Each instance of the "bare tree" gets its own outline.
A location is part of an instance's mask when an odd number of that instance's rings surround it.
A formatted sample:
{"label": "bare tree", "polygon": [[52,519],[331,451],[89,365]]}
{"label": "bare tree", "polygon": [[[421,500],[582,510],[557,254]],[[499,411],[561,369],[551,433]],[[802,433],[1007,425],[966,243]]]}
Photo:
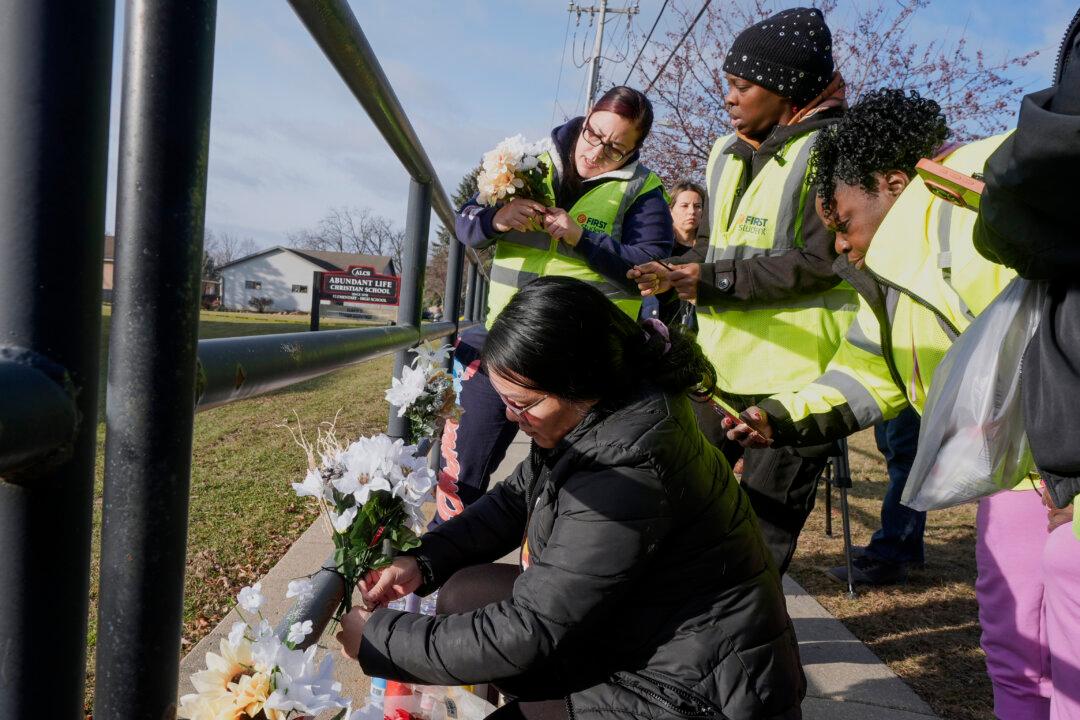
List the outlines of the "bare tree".
{"label": "bare tree", "polygon": [[398,228],[388,219],[374,213],[366,207],[332,207],[319,222],[316,228],[295,231],[286,235],[291,246],[315,250],[389,256],[394,260],[395,266],[400,273],[405,235],[403,230]]}
{"label": "bare tree", "polygon": [[[833,33],[833,49],[838,69],[846,80],[848,102],[853,102],[866,91],[882,87],[912,89],[942,104],[957,140],[967,140],[1005,130],[1024,90],[1009,77],[1012,71],[1029,63],[1038,52],[989,60],[981,49],[972,49],[965,35],[921,43],[909,33],[912,19],[930,4],[931,0],[878,0],[877,4],[844,3],[844,12],[838,12],[839,0],[817,0],[812,3],[823,11]],[[722,64],[736,33],[781,9],[775,0],[741,0],[712,4],[667,65],[660,69],[699,8],[698,0],[675,0],[672,6],[680,17],[680,31],[656,42],[638,73],[643,87],[660,73],[650,93],[657,107],[658,120],[644,150],[645,161],[669,182],[685,177],[701,180],[714,139],[731,132],[724,101],[725,84]]]}
{"label": "bare tree", "polygon": [[226,232],[216,232],[207,228],[204,237],[204,252],[211,262],[207,264],[204,257],[204,268],[211,268],[214,274],[207,277],[217,277],[218,270],[221,266],[255,253],[257,249],[254,240],[249,237],[240,238],[237,234]]}

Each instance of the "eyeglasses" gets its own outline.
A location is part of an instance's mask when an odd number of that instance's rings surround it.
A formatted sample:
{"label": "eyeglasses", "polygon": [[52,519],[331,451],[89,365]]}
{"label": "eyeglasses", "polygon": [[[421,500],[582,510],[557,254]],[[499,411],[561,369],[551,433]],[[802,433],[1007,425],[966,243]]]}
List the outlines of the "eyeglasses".
{"label": "eyeglasses", "polygon": [[588,119],[586,119],[582,127],[582,136],[588,144],[594,147],[601,146],[603,149],[602,156],[610,162],[618,163],[625,159],[631,151],[622,151],[616,148],[613,144],[604,141],[602,137],[590,126]]}
{"label": "eyeglasses", "polygon": [[527,414],[529,410],[533,409],[550,396],[546,394],[525,406],[518,405],[497,391],[496,392],[508,410],[520,420],[527,422],[529,421]]}

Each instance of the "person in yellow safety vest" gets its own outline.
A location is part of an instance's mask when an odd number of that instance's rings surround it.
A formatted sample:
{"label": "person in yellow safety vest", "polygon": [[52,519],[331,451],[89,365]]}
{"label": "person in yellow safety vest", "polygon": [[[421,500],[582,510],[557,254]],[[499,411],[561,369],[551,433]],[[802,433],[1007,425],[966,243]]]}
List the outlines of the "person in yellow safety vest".
{"label": "person in yellow safety vest", "polygon": [[[895,415],[909,404],[921,412],[935,371],[954,340],[1015,276],[1014,271],[983,258],[976,250],[973,238],[978,215],[933,196],[918,177],[910,181],[897,198],[886,185],[889,172],[877,178],[878,193],[869,193],[836,171],[817,178],[823,213],[837,230],[837,242],[845,253],[836,266],[862,296],[859,313],[824,375],[799,391],[778,394],[743,412],[744,423],[725,422],[730,438],[751,446],[815,443],[841,437]],[[1005,718],[1080,718],[1075,679],[1080,677],[1080,644],[1077,640],[1077,619],[1059,609],[1075,606],[1075,575],[1050,570],[1080,563],[1080,545],[1073,544],[1057,558],[1046,558],[1053,537],[1060,552],[1069,528],[1046,527],[1046,514],[1036,486],[1020,477],[1013,492],[1001,492],[980,500],[976,520],[977,595],[983,647],[994,690],[995,716]],[[987,160],[1008,137],[1000,135],[963,146],[945,157],[944,165],[967,175],[983,172]],[[865,262],[865,274],[853,272]]]}
{"label": "person in yellow safety vest", "polygon": [[[938,102],[896,89],[883,89],[864,93],[839,122],[819,132],[811,154],[811,180],[818,188],[818,199],[831,210],[826,215],[830,227],[836,231],[836,249],[847,256],[846,263],[841,257],[839,273],[855,284],[874,284],[861,267],[870,239],[890,207],[915,175],[915,165],[921,158],[933,156],[941,148],[949,134],[945,117]],[[910,407],[874,426],[876,446],[886,459],[889,483],[881,508],[881,525],[866,547],[857,548],[852,578],[856,584],[881,585],[905,582],[910,565],[921,565],[925,562],[923,538],[926,516],[899,503],[915,456],[920,427],[920,415]],[[827,577],[845,584],[849,581],[847,565],[828,570]],[[866,205],[866,212],[847,213],[853,199]],[[857,322],[848,328],[849,337],[861,330]]]}
{"label": "person in yellow safety vest", "polygon": [[[487,315],[488,328],[518,289],[538,277],[555,275],[578,278],[599,289],[631,318],[637,318],[642,300],[624,274],[633,264],[671,254],[674,242],[672,221],[661,179],[639,161],[639,149],[650,133],[654,113],[650,101],[638,90],[620,85],[603,94],[585,117],[576,118],[552,131],[553,151],[543,157],[548,167],[546,186],[556,205],[550,208],[532,200],[514,199],[498,207],[484,207],[471,200],[459,210],[455,228],[458,241],[475,248],[496,247],[491,268]],[[480,328],[463,333],[454,352],[454,373],[464,414],[459,422],[447,422],[443,434],[434,526],[456,515],[485,492],[492,472],[498,466],[518,429],[479,361],[487,330]],[[596,358],[597,370],[603,372],[607,358]]]}
{"label": "person in yellow safety vest", "polygon": [[[744,30],[734,41],[723,65],[729,89],[725,98],[734,132],[714,144],[706,170],[711,239],[705,262],[680,265],[673,272],[656,262],[629,271],[644,296],[659,295],[663,301],[696,300],[700,344],[718,372],[718,387],[729,403],[741,410],[778,391],[797,389],[822,373],[854,314],[858,296],[833,272],[833,237],[814,212],[814,192],[806,178],[809,153],[815,133],[837,121],[844,109],[843,80],[834,70],[829,30],[819,9],[798,8],[778,13]],[[763,536],[781,572],[786,570],[806,519],[814,504],[816,483],[826,463],[830,446],[792,450],[753,449],[745,453],[741,480],[759,518]],[[702,429],[734,464],[743,453],[741,446],[726,442],[717,416],[700,405],[698,417]]]}

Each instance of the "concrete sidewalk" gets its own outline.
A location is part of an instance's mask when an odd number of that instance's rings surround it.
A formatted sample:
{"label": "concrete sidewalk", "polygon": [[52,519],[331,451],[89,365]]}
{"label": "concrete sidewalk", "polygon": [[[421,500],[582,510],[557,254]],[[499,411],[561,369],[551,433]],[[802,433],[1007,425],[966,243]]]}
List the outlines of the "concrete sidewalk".
{"label": "concrete sidewalk", "polygon": [[[923,720],[936,717],[927,704],[811,596],[789,577],[784,577],[784,585],[788,607],[799,639],[801,656],[808,682],[808,693],[802,707],[804,720]],[[289,580],[308,575],[323,563],[333,549],[323,523],[315,523],[297,540],[278,564],[262,579],[263,592],[267,599],[263,614],[275,623],[288,608],[283,596]],[[368,680],[360,671],[357,663],[344,661],[330,631],[319,643],[337,659],[335,672],[346,693],[361,706],[368,695]],[[181,663],[180,694],[192,692],[189,676],[204,667],[205,652],[216,649],[237,617],[234,612],[191,650]],[[527,438],[520,434],[493,477],[502,480],[528,454]],[[516,553],[505,561],[516,562]]]}

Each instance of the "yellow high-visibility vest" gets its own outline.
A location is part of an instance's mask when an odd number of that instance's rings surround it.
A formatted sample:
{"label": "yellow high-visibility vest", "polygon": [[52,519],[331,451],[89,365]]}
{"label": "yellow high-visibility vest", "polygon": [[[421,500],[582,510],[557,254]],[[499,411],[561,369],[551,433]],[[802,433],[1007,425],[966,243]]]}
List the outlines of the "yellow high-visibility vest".
{"label": "yellow high-visibility vest", "polygon": [[[519,289],[536,277],[554,275],[577,278],[595,286],[632,318],[637,318],[641,303],[640,295],[628,291],[628,286],[615,284],[592,270],[581,252],[543,232],[509,232],[499,236],[490,275],[487,323],[489,329],[497,316]],[[600,183],[586,192],[567,212],[582,228],[607,234],[617,242],[621,241],[622,225],[626,212],[640,196],[662,186],[662,180],[646,167],[637,163],[619,178]],[[542,159],[547,165],[546,187],[553,198],[558,175],[553,159],[555,155],[545,153]]]}
{"label": "yellow high-visibility vest", "polygon": [[[973,236],[977,213],[953,205],[932,195],[917,176],[900,196],[877,231],[866,256],[866,268],[884,290],[885,312],[880,321],[871,303],[863,298],[856,318],[824,374],[798,392],[778,394],[761,404],[778,421],[792,423],[797,430],[804,423],[813,423],[813,416],[848,411],[863,428],[895,416],[909,404],[921,414],[934,372],[955,339],[1015,276],[1015,271],[982,258],[974,247]],[[961,147],[945,158],[944,165],[966,174],[981,172],[986,161],[1008,135],[998,135]]]}
{"label": "yellow high-visibility vest", "polygon": [[[858,296],[848,284],[842,283],[827,291],[807,296],[798,301],[741,308],[711,308],[698,306],[699,343],[717,370],[719,389],[733,395],[760,395],[799,389],[822,373],[833,356],[857,308]],[[710,244],[706,262],[778,255],[803,247],[802,222],[809,191],[807,174],[810,150],[816,133],[810,132],[793,137],[756,175],[740,198],[739,189],[746,164],[727,152],[736,139],[733,134],[719,139],[714,145],[707,166],[707,180],[712,218]]]}

